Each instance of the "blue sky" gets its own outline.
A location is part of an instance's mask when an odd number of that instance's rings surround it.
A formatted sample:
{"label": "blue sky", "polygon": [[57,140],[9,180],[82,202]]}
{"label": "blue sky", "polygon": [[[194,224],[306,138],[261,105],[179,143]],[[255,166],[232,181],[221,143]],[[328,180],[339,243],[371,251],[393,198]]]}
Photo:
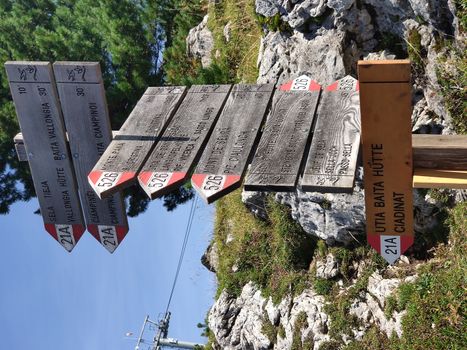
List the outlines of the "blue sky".
{"label": "blue sky", "polygon": [[[153,320],[165,309],[177,264],[191,203],[180,206],[173,212],[167,212],[159,200],[153,201],[145,213],[136,218],[129,218],[130,230],[125,239],[112,256],[87,232],[71,253],[66,252],[44,229],[41,217],[32,213],[38,208],[37,199],[28,202],[16,203],[9,214],[0,218],[0,343],[2,349],[68,349],[134,349],[135,340],[126,338],[125,333],[132,332],[137,336],[147,313]],[[208,206],[198,200],[194,222],[183,264],[170,308],[172,314],[169,336],[182,340],[205,343],[206,339],[200,336],[201,330],[196,327],[197,322],[203,322],[208,309],[212,304],[215,291],[215,276],[200,264],[200,259],[209,242],[213,230],[214,206]]]}

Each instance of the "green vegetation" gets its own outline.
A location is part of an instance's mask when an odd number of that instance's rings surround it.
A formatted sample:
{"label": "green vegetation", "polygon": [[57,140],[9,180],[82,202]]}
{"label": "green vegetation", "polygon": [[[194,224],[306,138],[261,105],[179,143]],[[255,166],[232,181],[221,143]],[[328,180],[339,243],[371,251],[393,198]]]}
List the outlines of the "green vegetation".
{"label": "green vegetation", "polygon": [[275,326],[269,321],[268,316],[266,312],[263,312],[262,330],[261,328],[262,333],[266,335],[271,343],[274,344],[277,342],[278,327]]}
{"label": "green vegetation", "polygon": [[460,48],[453,47],[451,43],[448,50],[448,51],[440,57],[437,72],[439,82],[441,86],[441,91],[445,99],[446,107],[450,114],[456,131],[459,134],[467,134],[467,55],[465,51]]}
{"label": "green vegetation", "polygon": [[412,63],[412,69],[416,71],[414,72],[419,75],[424,74],[425,68],[426,51],[421,43],[421,34],[416,29],[412,29],[408,31],[407,42],[407,51],[408,57]]}
{"label": "green vegetation", "polygon": [[313,341],[309,339],[305,339],[302,343],[301,334],[302,330],[308,328],[307,314],[303,311],[297,315],[293,328],[294,330],[293,334],[291,350],[304,350],[313,349]]}
{"label": "green vegetation", "polygon": [[245,208],[240,198],[240,191],[237,191],[218,202],[214,238],[219,248],[219,268],[217,272],[218,284],[218,293],[225,289],[233,295],[238,296],[244,285],[251,281],[255,282],[262,290],[264,296],[271,296],[276,303],[280,301],[284,295],[289,293],[296,294],[304,290],[309,284],[308,268],[313,255],[316,242],[303,232],[300,226],[291,219],[288,208],[275,202],[271,197],[267,204],[267,210],[269,217],[269,222],[264,222],[257,219]]}
{"label": "green vegetation", "polygon": [[[224,0],[214,6],[210,6],[208,14],[209,14],[208,27],[212,31],[214,38],[214,50],[215,54],[214,63],[223,69],[226,73],[229,82],[234,82],[255,83],[258,75],[257,60],[262,33],[260,25],[257,22],[255,14],[255,0]],[[224,36],[224,30],[227,25],[229,40]]]}
{"label": "green vegetation", "polygon": [[[173,43],[166,51],[164,55],[164,69],[167,81],[172,84],[182,84],[186,85],[199,84],[229,83],[240,82],[251,83],[255,82],[258,74],[256,63],[261,37],[261,28],[254,17],[254,0],[226,0],[216,4],[212,3],[208,8],[205,1],[193,1],[181,0],[182,11],[175,15],[173,21]],[[208,28],[213,32],[214,46],[212,53],[212,63],[208,68],[203,68],[200,61],[186,55],[186,38],[190,29],[199,24],[207,11],[208,15]],[[224,29],[227,25],[230,41],[224,35]]]}
{"label": "green vegetation", "polygon": [[[110,115],[113,129],[118,129],[133,108],[147,86],[162,85],[164,81],[164,72],[161,66],[160,57],[164,48],[164,41],[169,44],[172,40],[171,20],[180,0],[149,0],[145,2],[108,0],[79,0],[75,1],[61,0],[33,0],[13,1],[0,1],[0,190],[0,214],[8,213],[10,205],[19,200],[27,200],[35,195],[28,164],[18,162],[14,149],[13,138],[19,129],[3,64],[7,60],[78,61],[96,61],[100,62],[104,78]],[[143,212],[147,207],[149,200],[142,191],[132,190],[133,194],[127,191],[128,214],[133,216]],[[192,191],[182,188],[165,197],[164,204],[169,210],[192,197]]]}
{"label": "green vegetation", "polygon": [[270,17],[267,17],[257,14],[256,15],[257,22],[261,25],[266,27],[268,30],[273,31],[288,32],[292,32],[292,30],[288,23],[283,21],[282,20],[279,13],[274,16]]}
{"label": "green vegetation", "polygon": [[[441,36],[438,40],[437,51],[440,52],[439,61],[437,72],[438,80],[441,86],[441,91],[445,100],[446,107],[451,116],[455,130],[459,134],[467,134],[467,54],[465,50],[465,40],[460,43],[453,42],[452,38],[445,38]],[[465,35],[467,26],[467,2],[464,0],[455,0],[456,15],[459,20],[459,31]]]}

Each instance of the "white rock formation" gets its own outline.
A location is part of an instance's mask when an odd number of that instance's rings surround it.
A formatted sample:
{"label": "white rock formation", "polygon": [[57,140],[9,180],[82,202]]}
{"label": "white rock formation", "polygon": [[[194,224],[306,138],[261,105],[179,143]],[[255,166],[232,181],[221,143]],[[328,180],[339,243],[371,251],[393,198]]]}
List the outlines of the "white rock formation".
{"label": "white rock formation", "polygon": [[187,48],[187,55],[200,59],[203,67],[208,67],[211,63],[211,57],[214,43],[213,36],[211,32],[207,27],[208,15],[206,15],[201,23],[197,26],[191,29],[186,40]]}

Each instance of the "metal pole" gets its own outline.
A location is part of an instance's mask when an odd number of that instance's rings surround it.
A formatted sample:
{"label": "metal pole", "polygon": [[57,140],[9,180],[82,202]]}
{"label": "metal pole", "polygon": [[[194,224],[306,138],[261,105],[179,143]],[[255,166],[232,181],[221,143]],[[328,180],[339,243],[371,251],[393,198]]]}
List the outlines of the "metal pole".
{"label": "metal pole", "polygon": [[159,344],[162,346],[173,348],[190,349],[194,349],[198,347],[204,347],[204,345],[200,344],[192,343],[190,342],[180,341],[176,339],[170,338],[164,338],[159,340]]}
{"label": "metal pole", "polygon": [[144,321],[140,334],[138,338],[137,344],[135,348],[135,350],[138,350],[139,348],[139,346],[142,341],[142,339],[144,331],[146,324],[147,323],[149,319],[149,315],[147,315]]}

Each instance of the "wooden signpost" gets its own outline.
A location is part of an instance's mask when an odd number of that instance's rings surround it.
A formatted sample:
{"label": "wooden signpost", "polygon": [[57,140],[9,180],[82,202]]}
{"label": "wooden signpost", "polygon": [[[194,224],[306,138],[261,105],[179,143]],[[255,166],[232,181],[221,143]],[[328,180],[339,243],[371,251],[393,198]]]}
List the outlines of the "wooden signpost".
{"label": "wooden signpost", "polygon": [[46,230],[68,251],[72,250],[84,232],[85,228],[73,167],[66,141],[65,130],[61,111],[57,96],[51,65],[47,62],[6,62],[5,65],[17,114],[23,135],[34,184]]}
{"label": "wooden signpost", "polygon": [[260,142],[244,185],[245,190],[260,191],[294,191],[296,186],[302,163],[312,132],[312,127],[321,87],[308,77],[302,76],[281,86],[274,96],[271,111],[266,122]]}
{"label": "wooden signpost", "polygon": [[136,182],[137,175],[158,139],[162,134],[184,96],[186,87],[149,87],[144,94],[110,145],[89,174],[88,179],[95,192],[101,197],[105,197],[122,189]]}
{"label": "wooden signpost", "polygon": [[93,167],[112,140],[112,134],[102,78],[99,63],[87,62],[56,62],[53,66],[69,142],[83,209],[88,231],[111,253],[116,249],[128,231],[128,224],[122,196],[118,193],[101,201],[87,181],[87,176]]}
{"label": "wooden signpost", "polygon": [[191,180],[193,186],[209,204],[240,186],[255,143],[258,139],[261,125],[263,121],[274,90],[274,84],[267,84],[263,85],[235,85],[229,97]]}
{"label": "wooden signpost", "polygon": [[360,144],[360,113],[359,88],[358,81],[350,76],[346,76],[323,90],[317,111],[317,119],[310,150],[301,184],[303,191],[332,192],[353,192],[357,160]]}
{"label": "wooden signpost", "polygon": [[358,67],[359,72],[362,133],[367,234],[369,244],[376,250],[391,264],[413,244],[413,239],[412,156],[411,113],[412,115],[411,98],[410,64],[407,59],[398,61],[360,61]]}
{"label": "wooden signpost", "polygon": [[187,181],[210,134],[231,89],[231,85],[201,85],[191,87],[160,140],[144,165],[141,172],[138,176],[138,180],[141,186],[151,199],[158,197]]}

